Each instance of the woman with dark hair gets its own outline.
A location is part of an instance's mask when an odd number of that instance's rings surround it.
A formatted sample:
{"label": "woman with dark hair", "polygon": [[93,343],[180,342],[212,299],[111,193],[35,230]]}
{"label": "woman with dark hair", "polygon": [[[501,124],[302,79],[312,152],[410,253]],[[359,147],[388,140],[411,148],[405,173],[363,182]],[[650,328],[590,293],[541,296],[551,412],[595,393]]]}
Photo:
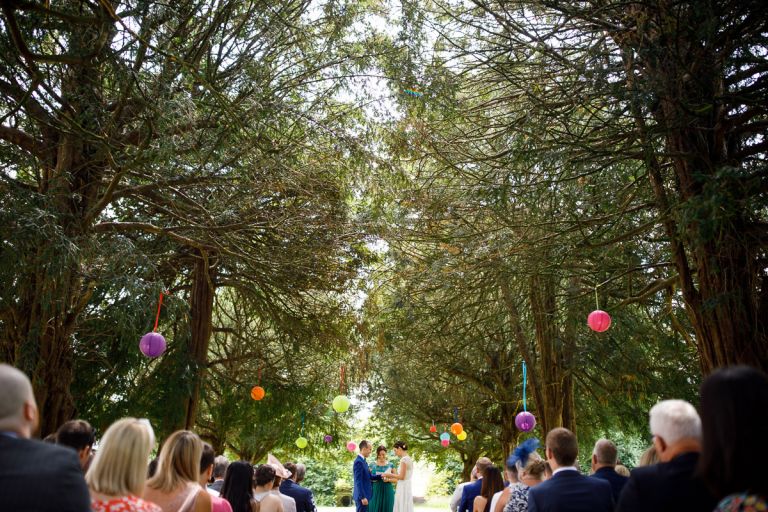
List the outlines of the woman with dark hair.
{"label": "woman with dark hair", "polygon": [[481,491],[480,495],[475,498],[473,504],[473,512],[490,512],[491,501],[494,495],[498,492],[503,491],[504,485],[500,470],[494,465],[487,467],[483,474]]}
{"label": "woman with dark hair", "polygon": [[[368,508],[368,512],[393,512],[394,502],[394,489],[391,483],[379,479],[373,481],[372,498],[369,503]],[[393,467],[387,460],[387,450],[385,446],[381,445],[376,450],[376,461],[370,465],[370,470],[373,475],[380,475],[393,472]]]}
{"label": "woman with dark hair", "polygon": [[395,512],[413,512],[413,495],[411,482],[413,474],[413,462],[407,453],[407,444],[403,441],[398,441],[394,443],[394,449],[395,453],[400,459],[399,471],[396,473],[386,473],[381,477],[387,482],[397,482],[393,510]]}
{"label": "woman with dark hair", "polygon": [[229,464],[226,471],[224,480],[221,491],[220,496],[228,501],[232,508],[233,512],[257,512],[258,506],[253,497],[252,483],[253,477],[253,468],[251,464],[245,461],[237,461]]}
{"label": "woman with dark hair", "polygon": [[768,375],[748,366],[737,366],[714,371],[703,383],[700,390],[700,413],[702,424],[702,451],[699,463],[699,472],[717,498],[721,499],[716,511],[765,510],[768,497],[768,445],[764,440],[768,416]]}

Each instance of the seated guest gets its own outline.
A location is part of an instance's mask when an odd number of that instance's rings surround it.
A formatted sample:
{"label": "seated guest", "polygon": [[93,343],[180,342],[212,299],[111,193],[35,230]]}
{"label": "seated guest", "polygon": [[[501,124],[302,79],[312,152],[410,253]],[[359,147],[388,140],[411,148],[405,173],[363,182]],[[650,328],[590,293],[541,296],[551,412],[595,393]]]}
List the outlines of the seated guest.
{"label": "seated guest", "polygon": [[591,461],[592,477],[603,479],[609,482],[612,488],[614,503],[618,503],[618,501],[621,491],[628,480],[626,476],[619,475],[615,469],[618,456],[618,452],[614,443],[607,439],[601,439],[596,442],[594,447]]}
{"label": "seated guest", "polygon": [[489,512],[492,502],[493,495],[504,490],[504,483],[499,469],[495,466],[491,465],[484,470],[484,477],[482,481],[481,491],[480,495],[476,497],[473,503],[473,512]]}
{"label": "seated guest", "polygon": [[630,476],[630,472],[629,469],[625,466],[621,464],[617,464],[615,468],[616,473],[622,476],[624,476],[628,478]]}
{"label": "seated guest", "polygon": [[208,489],[211,494],[215,496],[219,496],[223,483],[227,468],[229,464],[229,460],[223,455],[218,455],[214,461],[213,472],[212,476],[214,481],[208,486]]}
{"label": "seated guest", "polygon": [[521,449],[522,444],[516,448],[512,455],[508,456],[505,466],[504,476],[506,481],[505,488],[493,498],[491,506],[491,512],[502,512],[507,505],[511,494],[515,488],[521,486],[518,479],[518,470],[514,453]]}
{"label": "seated guest", "polygon": [[642,453],[638,463],[638,467],[646,466],[655,464],[659,462],[658,457],[655,446],[652,445]]}
{"label": "seated guest", "polygon": [[504,509],[504,512],[524,512],[528,510],[528,498],[530,488],[534,487],[540,484],[544,481],[544,475],[546,464],[535,450],[539,444],[534,437],[522,443],[515,450],[512,456],[508,459],[507,464],[516,466],[519,479],[519,483],[515,485],[510,494],[509,499]]}
{"label": "seated guest", "polygon": [[467,482],[462,482],[457,484],[454,490],[454,492],[449,502],[449,506],[452,512],[457,512],[458,507],[461,500],[463,489],[465,486],[477,480],[477,469],[474,465],[470,474],[470,480]]}
{"label": "seated guest", "polygon": [[271,492],[275,478],[275,468],[267,463],[256,468],[255,472],[253,494],[253,499],[258,503],[257,508],[257,512],[284,512],[283,501],[276,495]]}
{"label": "seated guest", "polygon": [[211,495],[200,487],[200,463],[202,451],[202,442],[195,432],[180,430],[170,435],[161,449],[158,459],[157,471],[155,475],[147,481],[143,499],[159,504],[164,512],[211,512],[212,504]]}
{"label": "seated guest", "polygon": [[259,512],[259,503],[254,499],[253,486],[254,471],[251,464],[245,461],[237,461],[228,465],[221,491],[220,496],[230,504],[233,512]]}
{"label": "seated guest", "polygon": [[94,512],[128,511],[133,512],[163,512],[158,505],[139,498],[144,492],[146,477],[146,462],[155,443],[153,431],[148,421],[134,418],[124,418],[113,423],[106,431],[100,442],[100,448],[88,470],[86,478],[91,494],[91,505]]}
{"label": "seated guest", "polygon": [[270,492],[280,498],[285,512],[297,512],[296,502],[292,497],[285,495],[280,492],[280,486],[283,480],[289,477],[290,474],[275,456],[268,454],[268,464],[275,469],[275,477],[272,488]]}
{"label": "seated guest", "polygon": [[575,436],[570,430],[563,428],[556,428],[547,433],[545,449],[548,461],[553,470],[553,477],[536,486],[530,488],[528,499],[528,510],[534,512],[538,511],[553,512],[611,512],[613,508],[613,501],[610,484],[606,481],[581,475],[576,463],[578,452],[578,444]]}
{"label": "seated guest", "polygon": [[[200,465],[200,484],[202,488],[207,490],[206,485],[210,480],[214,467],[215,453],[211,445],[207,443],[203,443]],[[232,512],[232,509],[228,501],[219,497],[217,492],[217,495],[211,495],[212,507],[212,512]]]}
{"label": "seated guest", "polygon": [[76,451],[83,471],[87,471],[87,466],[90,460],[92,449],[95,439],[95,432],[93,428],[87,421],[78,419],[68,421],[61,425],[56,434],[56,442],[60,445],[70,447]]}
{"label": "seated guest", "polygon": [[31,383],[24,373],[9,365],[0,363],[0,510],[19,512],[90,512],[90,498],[81,467],[76,453],[71,449],[30,439],[39,422],[38,410]]}
{"label": "seated guest", "polygon": [[649,466],[639,467],[632,471],[630,477],[621,494],[617,509],[622,512],[635,511],[650,511],[654,512],[673,511],[712,511],[718,503],[709,492],[702,480],[695,476],[695,472],[701,448],[701,422],[698,414],[692,405],[682,400],[665,400],[655,405],[650,412],[650,430],[654,437],[654,446],[660,462]]}
{"label": "seated guest", "polygon": [[316,508],[312,491],[303,487],[298,485],[299,477],[299,465],[289,462],[284,465],[284,466],[291,476],[283,481],[280,486],[280,492],[284,495],[291,497],[295,500],[297,512],[316,512]]}
{"label": "seated guest", "polygon": [[763,441],[768,423],[768,377],[758,370],[744,366],[716,370],[703,383],[700,390],[700,406],[703,435],[699,470],[709,488],[720,502],[716,511],[768,510],[768,471],[766,464],[768,457],[768,445]]}
{"label": "seated guest", "polygon": [[478,478],[475,482],[468,484],[462,489],[462,496],[458,508],[458,512],[472,512],[474,501],[475,498],[480,495],[482,484],[483,474],[486,468],[491,466],[492,464],[491,460],[486,457],[480,457],[477,461],[475,466]]}

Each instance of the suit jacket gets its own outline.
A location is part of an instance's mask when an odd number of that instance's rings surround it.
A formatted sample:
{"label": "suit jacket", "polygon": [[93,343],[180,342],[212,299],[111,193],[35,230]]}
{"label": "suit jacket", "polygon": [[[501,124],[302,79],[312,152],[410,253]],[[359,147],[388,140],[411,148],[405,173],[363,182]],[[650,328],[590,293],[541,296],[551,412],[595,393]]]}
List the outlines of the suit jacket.
{"label": "suit jacket", "polygon": [[0,433],[0,509],[17,512],[90,512],[90,497],[76,451],[70,448],[28,439],[11,437]]}
{"label": "suit jacket", "polygon": [[353,500],[358,501],[364,499],[370,500],[372,497],[372,480],[381,480],[381,475],[372,475],[369,467],[365,459],[362,455],[358,455],[353,464],[353,477],[354,481],[353,496]]}
{"label": "suit jacket", "polygon": [[479,496],[482,488],[482,478],[481,478],[464,486],[460,503],[459,502],[458,512],[472,512],[473,510],[474,501],[475,497]]}
{"label": "suit jacket", "polygon": [[626,484],[629,478],[621,475],[616,472],[614,468],[608,467],[599,468],[594,474],[590,475],[594,478],[602,479],[608,481],[611,486],[614,503],[618,503],[619,497],[623,488]]}
{"label": "suit jacket", "polygon": [[698,453],[684,453],[674,458],[668,462],[637,468],[632,471],[628,482],[623,489],[618,503],[617,510],[622,512],[641,511],[648,511],[659,512],[684,510],[688,512],[705,511],[710,512],[716,507],[718,502],[710,493],[702,480],[694,476],[699,457]]}
{"label": "suit jacket", "polygon": [[528,511],[559,512],[612,512],[614,507],[610,484],[607,481],[582,475],[577,471],[569,470],[559,472],[548,480],[534,487],[530,487],[528,501]]}
{"label": "suit jacket", "polygon": [[313,497],[312,491],[299,485],[291,479],[284,479],[281,484],[279,489],[282,494],[295,498],[297,512],[316,512],[316,508]]}
{"label": "suit jacket", "polygon": [[212,483],[207,486],[209,490],[210,489],[215,491],[220,494],[223,484],[224,480],[222,479],[220,480],[216,480]]}

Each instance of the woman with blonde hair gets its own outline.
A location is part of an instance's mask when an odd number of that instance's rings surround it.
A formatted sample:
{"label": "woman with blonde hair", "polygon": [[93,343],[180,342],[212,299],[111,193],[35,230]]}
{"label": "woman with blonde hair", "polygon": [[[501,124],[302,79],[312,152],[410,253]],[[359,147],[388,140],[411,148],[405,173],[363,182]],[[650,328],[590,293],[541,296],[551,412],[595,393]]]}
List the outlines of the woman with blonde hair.
{"label": "woman with blonde hair", "polygon": [[179,430],[170,435],[163,446],[160,452],[156,474],[148,480],[144,494],[144,498],[158,504],[164,512],[210,512],[212,508],[210,494],[199,485],[200,462],[202,451],[202,442],[195,432],[184,430]]}
{"label": "woman with blonde hair", "polygon": [[94,512],[162,512],[159,506],[139,498],[144,492],[146,477],[146,467],[150,452],[154,444],[154,434],[148,421],[131,418],[125,418],[117,421],[108,428],[101,440],[100,447],[85,476],[91,495],[91,507]]}

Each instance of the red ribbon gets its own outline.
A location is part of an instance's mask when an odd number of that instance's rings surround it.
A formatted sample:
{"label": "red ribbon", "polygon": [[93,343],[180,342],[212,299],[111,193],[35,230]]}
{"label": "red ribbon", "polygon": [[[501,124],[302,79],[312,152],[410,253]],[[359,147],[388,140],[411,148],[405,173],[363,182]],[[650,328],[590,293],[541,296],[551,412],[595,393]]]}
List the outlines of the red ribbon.
{"label": "red ribbon", "polygon": [[160,292],[158,307],[157,311],[156,318],[153,330],[153,332],[156,332],[158,326],[161,309],[161,308],[163,301],[163,296],[164,296],[163,292]]}

